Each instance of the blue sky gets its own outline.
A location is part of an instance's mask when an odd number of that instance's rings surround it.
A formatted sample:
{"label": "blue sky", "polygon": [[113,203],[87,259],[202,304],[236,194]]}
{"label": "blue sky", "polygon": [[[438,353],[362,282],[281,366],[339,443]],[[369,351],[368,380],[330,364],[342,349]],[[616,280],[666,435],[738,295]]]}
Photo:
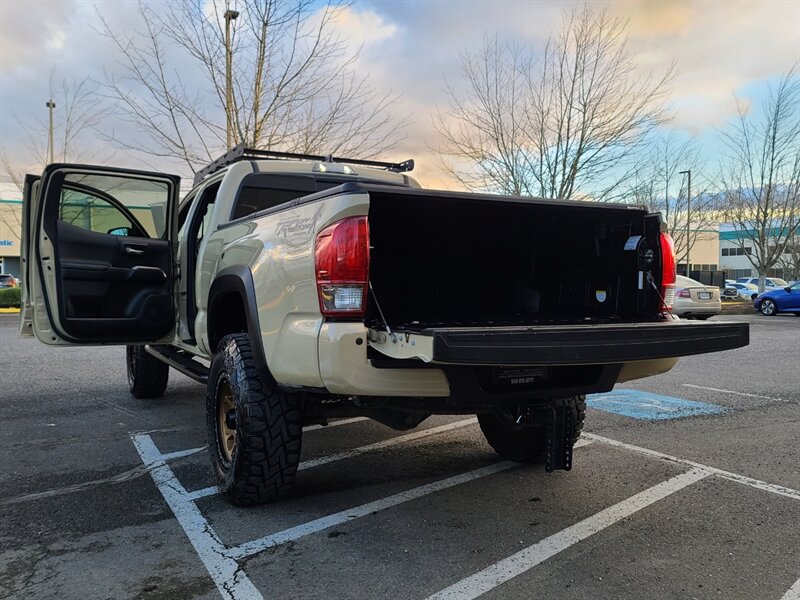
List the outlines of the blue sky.
{"label": "blue sky", "polygon": [[[676,116],[667,127],[686,137],[697,136],[708,162],[714,162],[722,149],[717,131],[734,115],[734,95],[757,104],[764,96],[768,84],[800,60],[800,0],[674,2],[643,0],[591,4],[629,20],[629,44],[642,74],[663,72],[673,60],[678,70],[671,102]],[[474,1],[392,1],[364,0],[355,2],[337,22],[340,33],[354,48],[363,45],[357,68],[370,76],[371,83],[381,89],[391,89],[403,96],[397,111],[414,117],[406,139],[391,158],[417,158],[417,174],[428,186],[454,186],[436,167],[433,150],[438,142],[430,121],[437,108],[446,106],[445,80],[458,85],[459,53],[479,46],[485,34],[539,46],[560,21],[562,11],[574,2]],[[60,78],[101,77],[116,68],[116,55],[96,30],[95,6],[115,28],[136,26],[136,2],[125,0],[100,2],[4,0],[0,4],[0,146],[19,169],[32,168],[21,123],[45,120],[50,75]],[[123,164],[128,158],[117,153],[113,159]]]}

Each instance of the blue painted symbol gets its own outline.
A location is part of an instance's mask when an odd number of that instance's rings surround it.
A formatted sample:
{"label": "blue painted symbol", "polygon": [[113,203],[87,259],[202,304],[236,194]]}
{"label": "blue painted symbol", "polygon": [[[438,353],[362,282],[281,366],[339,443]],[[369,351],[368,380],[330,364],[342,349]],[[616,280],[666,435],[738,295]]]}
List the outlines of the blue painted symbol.
{"label": "blue painted symbol", "polygon": [[709,414],[719,414],[725,412],[729,409],[717,405],[661,395],[637,390],[622,389],[609,392],[587,396],[587,403],[589,407],[637,419],[656,420],[665,420]]}

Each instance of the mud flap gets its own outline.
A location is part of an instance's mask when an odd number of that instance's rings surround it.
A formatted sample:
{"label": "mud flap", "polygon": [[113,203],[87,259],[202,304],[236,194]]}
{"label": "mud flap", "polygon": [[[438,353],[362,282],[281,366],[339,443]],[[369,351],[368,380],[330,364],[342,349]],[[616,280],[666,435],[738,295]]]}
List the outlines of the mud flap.
{"label": "mud flap", "polygon": [[577,418],[576,409],[573,402],[568,399],[560,399],[552,402],[547,411],[546,440],[546,455],[545,468],[547,473],[557,470],[570,470],[572,465],[573,443]]}

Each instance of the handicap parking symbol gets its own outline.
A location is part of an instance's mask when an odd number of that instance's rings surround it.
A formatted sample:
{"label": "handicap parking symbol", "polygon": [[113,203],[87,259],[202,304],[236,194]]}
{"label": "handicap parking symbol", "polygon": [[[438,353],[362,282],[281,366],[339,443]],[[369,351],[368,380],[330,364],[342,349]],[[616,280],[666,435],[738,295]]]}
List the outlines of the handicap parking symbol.
{"label": "handicap parking symbol", "polygon": [[711,414],[725,413],[729,409],[714,404],[694,401],[636,390],[628,389],[623,389],[610,392],[588,395],[587,400],[588,407],[637,419],[654,420],[664,420]]}

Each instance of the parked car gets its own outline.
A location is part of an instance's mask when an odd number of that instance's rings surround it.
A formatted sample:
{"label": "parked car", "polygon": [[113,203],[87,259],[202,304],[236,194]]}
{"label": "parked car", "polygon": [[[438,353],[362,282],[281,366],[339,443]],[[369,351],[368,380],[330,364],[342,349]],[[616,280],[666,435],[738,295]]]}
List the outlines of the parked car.
{"label": "parked car", "polygon": [[[775,277],[767,277],[765,280],[765,289],[772,289],[776,288],[781,289],[790,285],[785,280]],[[759,282],[759,277],[745,277],[743,278],[738,278],[736,283],[746,283],[754,285],[758,288]]]}
{"label": "parked car", "polygon": [[758,295],[758,286],[750,283],[737,283],[726,284],[726,288],[736,290],[736,293],[739,299],[750,300],[754,301]]}
{"label": "parked car", "polygon": [[693,318],[704,320],[721,312],[720,290],[715,286],[708,286],[687,277],[678,275],[676,282],[676,293],[672,313],[680,317]]}
{"label": "parked car", "polygon": [[17,282],[13,275],[7,274],[0,274],[0,288],[6,288],[17,287]]}
{"label": "parked car", "polygon": [[757,297],[754,303],[754,309],[767,316],[773,316],[782,312],[800,315],[800,281],[791,286],[766,291]]}

